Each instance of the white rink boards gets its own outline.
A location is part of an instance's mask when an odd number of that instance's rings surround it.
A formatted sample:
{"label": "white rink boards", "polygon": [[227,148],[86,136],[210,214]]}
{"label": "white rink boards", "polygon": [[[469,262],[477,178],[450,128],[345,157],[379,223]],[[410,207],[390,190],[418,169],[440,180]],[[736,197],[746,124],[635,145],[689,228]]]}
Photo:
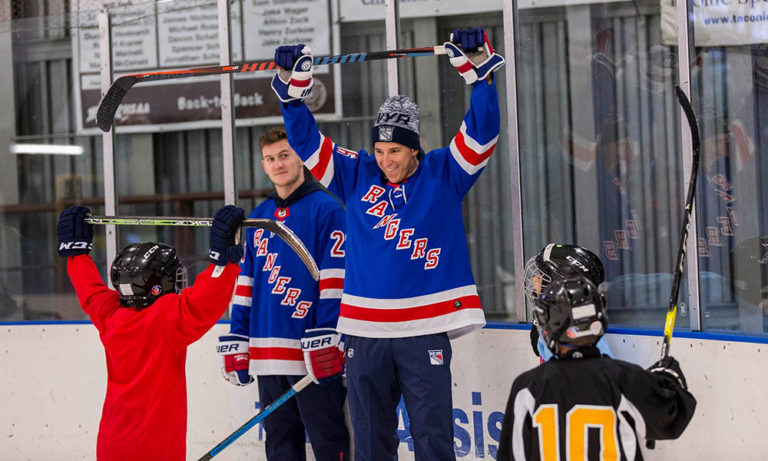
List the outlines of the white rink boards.
{"label": "white rink boards", "polygon": [[[95,445],[106,380],[103,350],[95,329],[90,324],[55,324],[51,325],[0,325],[0,394],[2,398],[0,417],[0,461],[39,460],[95,460]],[[657,443],[657,449],[644,455],[649,460],[719,460],[730,459],[759,460],[768,458],[768,443],[764,434],[768,421],[768,394],[764,389],[768,381],[767,344],[673,337],[671,352],[681,363],[691,390],[698,399],[697,412],[685,434],[677,441]],[[453,342],[454,409],[455,439],[458,460],[491,460],[498,444],[498,434],[509,388],[515,376],[538,363],[530,348],[527,330],[490,327]],[[220,324],[189,348],[187,371],[189,407],[188,460],[197,459],[222,440],[255,413],[256,386],[236,387],[226,383],[220,375],[218,357],[215,352],[217,336],[228,331],[229,325]],[[658,337],[609,334],[607,339],[616,357],[646,366],[657,360],[660,348]],[[259,437],[260,427],[256,426],[217,456],[216,460],[264,460],[263,442]],[[405,435],[400,446],[400,460],[413,460]],[[401,417],[400,430],[404,432],[405,424]]]}

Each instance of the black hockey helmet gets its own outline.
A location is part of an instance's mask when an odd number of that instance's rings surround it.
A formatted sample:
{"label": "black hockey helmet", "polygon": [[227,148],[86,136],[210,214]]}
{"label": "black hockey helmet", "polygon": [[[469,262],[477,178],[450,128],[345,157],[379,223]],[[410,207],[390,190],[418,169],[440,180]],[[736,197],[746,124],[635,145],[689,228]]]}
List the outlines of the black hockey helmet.
{"label": "black hockey helmet", "polygon": [[174,247],[163,243],[147,242],[140,242],[125,247],[116,257],[111,266],[110,275],[113,286],[119,291],[121,304],[127,307],[147,307],[162,295],[180,292],[186,284],[186,271]]}
{"label": "black hockey helmet", "polygon": [[533,305],[536,299],[554,279],[572,277],[576,275],[583,275],[597,287],[605,281],[605,274],[603,265],[599,257],[594,253],[581,246],[564,244],[550,243],[543,248],[538,254],[527,261],[525,269],[524,288],[527,300]]}
{"label": "black hockey helmet", "polygon": [[607,322],[603,298],[594,284],[586,277],[578,275],[571,278],[553,280],[535,301],[534,315],[541,337],[549,349],[556,355],[560,353],[559,346],[563,344],[579,348],[594,345],[604,334],[607,326]]}

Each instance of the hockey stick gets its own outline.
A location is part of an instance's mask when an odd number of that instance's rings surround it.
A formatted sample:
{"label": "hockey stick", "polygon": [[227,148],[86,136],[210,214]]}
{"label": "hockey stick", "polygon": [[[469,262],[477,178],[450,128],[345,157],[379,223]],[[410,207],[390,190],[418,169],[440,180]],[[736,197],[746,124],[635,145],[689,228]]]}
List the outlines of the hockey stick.
{"label": "hockey stick", "polygon": [[[155,217],[145,216],[91,216],[84,219],[88,223],[98,225],[140,225],[163,226],[177,226],[208,227],[212,226],[213,218],[183,217],[177,217],[159,216]],[[314,279],[319,281],[319,269],[313,257],[302,241],[284,224],[278,220],[255,218],[251,218],[242,220],[241,227],[255,227],[267,230],[275,234],[282,239],[295,251],[307,268]]]}
{"label": "hockey stick", "polygon": [[269,405],[262,411],[255,415],[225,439],[200,458],[198,461],[206,461],[211,459],[232,443],[255,425],[260,422],[284,403],[313,382],[311,376],[307,375],[295,384],[290,389]]}
{"label": "hockey stick", "polygon": [[689,183],[683,217],[673,284],[671,292],[668,310],[666,317],[661,353],[662,359],[669,355],[670,343],[675,323],[679,291],[683,270],[683,264],[686,251],[686,247],[690,217],[694,203],[695,190],[700,160],[700,135],[697,121],[689,99],[677,84],[675,88],[676,95],[688,122],[691,134],[693,156]]}
{"label": "hockey stick", "polygon": [[[97,114],[97,125],[103,132],[108,132],[111,128],[117,109],[130,88],[134,85],[142,82],[183,78],[187,77],[252,72],[276,69],[275,61],[269,60],[259,61],[247,62],[225,66],[213,66],[199,67],[182,70],[172,70],[140,73],[121,76],[115,80],[100,102]],[[377,60],[426,56],[447,54],[443,45],[382,51],[353,53],[342,55],[319,56],[314,58],[313,65],[322,65],[341,64]]]}

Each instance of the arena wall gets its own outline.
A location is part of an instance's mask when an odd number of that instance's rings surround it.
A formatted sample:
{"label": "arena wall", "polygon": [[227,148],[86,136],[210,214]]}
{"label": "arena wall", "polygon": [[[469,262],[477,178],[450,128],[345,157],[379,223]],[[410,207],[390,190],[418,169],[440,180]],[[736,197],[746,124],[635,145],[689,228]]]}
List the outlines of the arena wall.
{"label": "arena wall", "polygon": [[[95,445],[106,382],[104,355],[96,330],[89,323],[0,325],[0,395],[3,399],[0,415],[0,460],[95,460]],[[768,347],[760,338],[726,337],[681,333],[673,339],[671,352],[681,363],[691,390],[699,401],[696,415],[685,434],[677,441],[658,443],[656,449],[645,456],[649,460],[679,460],[765,459],[768,447],[762,432],[767,423],[768,393],[762,391],[762,384],[768,382],[768,369],[764,361]],[[455,438],[458,460],[494,460],[503,414],[510,385],[517,374],[537,364],[537,358],[531,353],[526,326],[492,325],[479,332],[453,342],[454,410]],[[226,383],[221,377],[215,348],[216,336],[229,330],[227,324],[219,324],[189,349],[187,369],[189,410],[188,459],[196,459],[213,447],[254,414],[258,397],[255,385],[239,388]],[[606,337],[616,357],[648,366],[659,357],[659,337],[636,331],[618,331]],[[258,425],[215,458],[223,460],[263,460],[263,433]],[[407,417],[401,413],[399,430],[401,434],[400,460],[413,460],[407,432]]]}

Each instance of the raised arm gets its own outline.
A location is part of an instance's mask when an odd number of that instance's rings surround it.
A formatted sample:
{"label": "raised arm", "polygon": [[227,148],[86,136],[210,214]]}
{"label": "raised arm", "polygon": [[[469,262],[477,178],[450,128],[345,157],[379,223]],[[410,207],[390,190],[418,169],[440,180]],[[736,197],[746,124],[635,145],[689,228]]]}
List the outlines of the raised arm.
{"label": "raised arm", "polygon": [[500,117],[498,97],[493,73],[504,64],[504,59],[494,51],[484,30],[476,28],[464,30],[455,30],[451,33],[449,41],[444,44],[451,63],[457,70],[468,85],[472,86],[470,105],[458,132],[449,145],[451,164],[444,165],[451,182],[455,184],[459,193],[463,195],[467,192],[484,168],[497,143],[500,127]]}
{"label": "raised arm", "polygon": [[272,80],[272,88],[282,103],[282,111],[289,142],[292,148],[296,151],[315,178],[341,201],[346,202],[345,190],[352,190],[353,185],[346,182],[353,179],[358,157],[357,153],[338,146],[329,138],[320,133],[313,115],[303,101],[311,93],[313,68],[311,51],[306,45],[277,47],[275,54],[275,61],[278,66],[278,72]]}
{"label": "raised arm", "polygon": [[212,264],[197,277],[194,284],[181,292],[178,305],[157,313],[165,324],[166,336],[172,344],[185,346],[195,341],[211,328],[224,313],[231,299],[236,279],[240,271],[238,264],[243,254],[243,245],[235,243],[235,236],[244,217],[244,210],[230,205],[222,208],[215,214],[210,233],[210,249],[209,254]]}
{"label": "raised arm", "polygon": [[118,306],[119,293],[110,289],[103,281],[96,267],[88,253],[92,250],[93,225],[85,222],[85,218],[90,214],[90,210],[82,206],[74,206],[66,209],[61,213],[57,224],[58,244],[58,255],[67,259],[67,270],[82,308],[100,332],[105,320]]}

